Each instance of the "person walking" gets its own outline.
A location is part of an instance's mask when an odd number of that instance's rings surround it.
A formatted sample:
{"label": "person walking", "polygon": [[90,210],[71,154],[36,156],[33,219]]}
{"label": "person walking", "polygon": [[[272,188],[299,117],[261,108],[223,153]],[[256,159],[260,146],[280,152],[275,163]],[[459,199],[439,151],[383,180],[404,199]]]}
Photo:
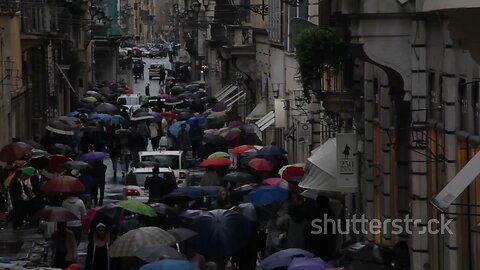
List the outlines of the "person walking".
{"label": "person walking", "polygon": [[159,82],[160,85],[164,85],[165,84],[166,74],[165,68],[162,66],[159,73],[160,77]]}
{"label": "person walking", "polygon": [[127,173],[129,169],[129,165],[131,160],[131,152],[129,146],[129,138],[125,137],[120,139],[120,154],[122,170],[122,177],[124,177],[126,173]]}
{"label": "person walking", "polygon": [[53,249],[53,263],[55,268],[64,269],[68,267],[77,260],[77,245],[74,234],[71,230],[67,229],[67,224],[64,222],[57,222],[57,229],[52,235],[49,244]]}
{"label": "person walking", "polygon": [[110,258],[108,253],[109,245],[109,233],[106,226],[100,222],[96,227],[94,233],[93,238],[89,243],[87,250],[87,256],[86,261],[85,270],[110,270]]}
{"label": "person walking", "polygon": [[85,208],[90,210],[91,206],[91,201],[92,201],[91,197],[94,180],[92,176],[88,173],[87,172],[79,173],[81,172],[75,169],[74,169],[71,171],[71,175],[77,178],[81,181],[85,188],[84,192],[78,197],[83,201]]}
{"label": "person walking", "polygon": [[149,135],[153,151],[159,150],[158,149],[161,136],[160,132],[161,130],[157,122],[153,121],[149,124]]}
{"label": "person walking", "polygon": [[86,215],[86,208],[82,200],[80,200],[76,194],[71,194],[63,201],[62,206],[77,216],[78,220],[70,221],[66,224],[68,229],[74,233],[75,238],[77,246],[80,243],[82,235],[82,222]]}
{"label": "person walking", "polygon": [[199,124],[198,120],[195,120],[191,127],[189,131],[189,134],[191,142],[192,150],[192,154],[193,158],[200,158],[200,150],[202,143],[203,136],[204,130]]}
{"label": "person walking", "polygon": [[18,170],[15,175],[11,182],[9,190],[11,201],[13,208],[13,229],[17,229],[23,225],[28,197],[26,193],[26,188],[24,185],[23,181],[20,176],[21,174],[21,170]]}
{"label": "person walking", "polygon": [[145,88],[145,94],[146,96],[150,96],[150,85],[148,82]]}
{"label": "person walking", "polygon": [[186,154],[189,150],[191,145],[189,132],[187,130],[187,126],[184,122],[181,126],[178,137],[180,149],[181,150]]}
{"label": "person walking", "polygon": [[144,187],[149,190],[149,201],[153,201],[162,197],[168,194],[174,190],[178,188],[176,184],[175,179],[166,179],[160,176],[159,175],[159,167],[154,167],[152,172],[152,176],[146,179]]}
{"label": "person walking", "polygon": [[104,193],[105,187],[105,175],[107,168],[107,167],[103,162],[103,160],[96,160],[94,163],[93,168],[93,172],[94,184],[92,194],[94,201],[94,206],[102,206],[103,204]]}
{"label": "person walking", "polygon": [[110,140],[107,147],[110,159],[111,159],[113,171],[113,175],[116,179],[117,174],[118,162],[121,154],[120,151],[120,146],[119,139],[114,137],[110,139]]}

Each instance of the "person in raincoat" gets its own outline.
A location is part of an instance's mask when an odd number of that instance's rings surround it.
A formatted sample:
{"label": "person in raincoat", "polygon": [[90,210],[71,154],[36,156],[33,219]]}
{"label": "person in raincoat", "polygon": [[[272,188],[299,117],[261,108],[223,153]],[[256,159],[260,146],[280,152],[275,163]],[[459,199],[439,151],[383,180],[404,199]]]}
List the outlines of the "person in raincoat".
{"label": "person in raincoat", "polygon": [[88,245],[86,262],[85,266],[85,270],[110,270],[109,244],[109,233],[107,227],[103,223],[99,223],[96,227],[92,238]]}
{"label": "person in raincoat", "polygon": [[77,216],[78,220],[71,221],[67,222],[67,228],[74,233],[77,245],[80,243],[82,234],[82,222],[86,215],[86,208],[82,200],[80,200],[76,194],[71,194],[62,202],[62,206]]}
{"label": "person in raincoat", "polygon": [[75,236],[73,232],[67,229],[67,224],[64,222],[58,222],[57,225],[57,230],[52,234],[51,239],[49,243],[53,250],[53,257],[54,267],[64,269],[70,265],[77,260],[77,244],[75,240]]}

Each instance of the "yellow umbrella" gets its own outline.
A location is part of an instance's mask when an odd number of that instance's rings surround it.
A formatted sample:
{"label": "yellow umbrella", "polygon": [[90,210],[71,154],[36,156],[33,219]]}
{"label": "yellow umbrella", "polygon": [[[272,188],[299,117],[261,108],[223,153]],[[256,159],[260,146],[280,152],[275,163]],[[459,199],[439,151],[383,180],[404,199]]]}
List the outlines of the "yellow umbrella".
{"label": "yellow umbrella", "polygon": [[230,156],[229,154],[225,152],[219,151],[220,152],[216,152],[212,154],[208,157],[208,159],[212,158],[216,158],[220,157],[229,158]]}
{"label": "yellow umbrella", "polygon": [[91,96],[86,96],[88,97],[85,97],[81,100],[83,101],[94,104],[95,102],[96,104],[97,100],[95,97]]}

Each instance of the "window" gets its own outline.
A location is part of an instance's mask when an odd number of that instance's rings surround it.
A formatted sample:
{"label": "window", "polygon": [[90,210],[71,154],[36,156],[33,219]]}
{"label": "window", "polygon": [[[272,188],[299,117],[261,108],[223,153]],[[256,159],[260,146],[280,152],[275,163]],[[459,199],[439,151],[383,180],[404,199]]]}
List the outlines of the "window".
{"label": "window", "polygon": [[143,156],[141,157],[141,161],[154,162],[159,163],[157,167],[168,167],[172,169],[172,170],[179,169],[180,169],[180,157],[177,155],[158,155],[154,156]]}
{"label": "window", "polygon": [[282,9],[282,5],[283,5],[282,1],[276,0],[269,0],[269,37],[270,41],[277,43],[281,43],[283,41],[282,36],[282,16],[283,18]]}

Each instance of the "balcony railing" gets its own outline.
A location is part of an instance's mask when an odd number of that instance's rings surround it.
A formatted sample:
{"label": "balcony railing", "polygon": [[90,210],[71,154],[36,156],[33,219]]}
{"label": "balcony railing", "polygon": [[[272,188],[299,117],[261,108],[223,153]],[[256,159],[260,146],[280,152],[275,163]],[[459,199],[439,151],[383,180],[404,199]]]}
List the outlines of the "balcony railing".
{"label": "balcony railing", "polygon": [[26,5],[21,7],[22,17],[22,33],[27,34],[34,34],[49,35],[54,34],[59,31],[58,10],[56,7],[49,6],[35,5]]}
{"label": "balcony railing", "polygon": [[13,14],[19,11],[20,11],[20,6],[18,2],[14,1],[12,1],[2,2],[4,1],[0,2],[0,14]]}

